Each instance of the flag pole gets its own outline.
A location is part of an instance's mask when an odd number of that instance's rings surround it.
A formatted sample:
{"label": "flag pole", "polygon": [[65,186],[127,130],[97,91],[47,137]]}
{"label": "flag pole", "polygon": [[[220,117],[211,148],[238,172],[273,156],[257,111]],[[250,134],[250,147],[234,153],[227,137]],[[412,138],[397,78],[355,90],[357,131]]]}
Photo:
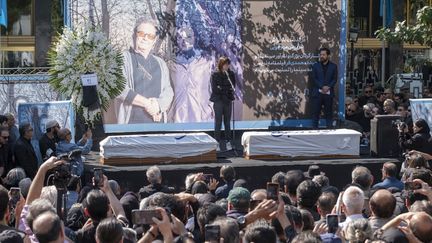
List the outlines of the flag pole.
{"label": "flag pole", "polygon": [[[386,58],[386,42],[383,38],[382,40],[382,53],[381,78],[381,85],[384,89],[385,87],[385,81]],[[386,4],[387,0],[382,0],[383,5],[382,8],[382,18],[383,28],[386,28],[387,7]]]}

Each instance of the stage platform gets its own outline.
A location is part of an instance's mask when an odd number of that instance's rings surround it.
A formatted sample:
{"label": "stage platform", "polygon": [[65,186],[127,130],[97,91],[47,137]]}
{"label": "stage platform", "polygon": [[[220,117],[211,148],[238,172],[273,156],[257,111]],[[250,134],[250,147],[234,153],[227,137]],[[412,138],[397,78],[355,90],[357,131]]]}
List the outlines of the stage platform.
{"label": "stage platform", "polygon": [[[170,164],[168,160],[166,164],[158,164],[158,167],[161,169],[164,183],[175,187],[177,191],[182,191],[186,175],[199,172],[210,173],[214,175],[218,180],[220,167],[227,164],[236,168],[237,178],[245,179],[249,182],[248,189],[265,188],[266,184],[276,172],[281,171],[285,172],[294,169],[299,169],[305,172],[309,165],[316,164],[323,170],[330,179],[331,184],[340,188],[351,182],[351,169],[357,165],[366,165],[372,172],[376,182],[380,180],[382,164],[386,162],[396,162],[400,167],[400,163],[397,159],[391,158],[376,158],[364,157],[352,159],[325,159],[303,160],[279,160],[273,161],[252,159],[248,160],[241,157],[236,157],[233,152],[228,152],[223,154],[219,154],[218,162],[212,163],[182,164]],[[148,166],[111,166],[103,165],[98,162],[100,158],[98,152],[92,152],[88,157],[85,166],[85,177],[86,181],[91,181],[92,173],[93,168],[103,168],[108,178],[117,180],[121,186],[123,190],[130,190],[137,191],[143,186],[148,184],[145,173]],[[238,151],[240,155],[242,151]],[[220,158],[223,156],[227,158]]]}

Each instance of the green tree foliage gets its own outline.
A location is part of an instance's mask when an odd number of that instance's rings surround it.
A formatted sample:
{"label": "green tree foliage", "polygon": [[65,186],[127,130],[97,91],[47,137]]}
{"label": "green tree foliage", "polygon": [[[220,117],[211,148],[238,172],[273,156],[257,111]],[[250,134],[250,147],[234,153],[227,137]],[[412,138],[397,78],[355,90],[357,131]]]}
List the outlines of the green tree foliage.
{"label": "green tree foliage", "polygon": [[416,24],[411,26],[407,25],[406,21],[396,22],[396,26],[394,30],[387,28],[383,28],[377,31],[376,32],[377,38],[387,41],[391,43],[399,43],[406,42],[412,44],[416,42],[427,46],[432,47],[432,6],[426,6],[417,11],[416,18]]}

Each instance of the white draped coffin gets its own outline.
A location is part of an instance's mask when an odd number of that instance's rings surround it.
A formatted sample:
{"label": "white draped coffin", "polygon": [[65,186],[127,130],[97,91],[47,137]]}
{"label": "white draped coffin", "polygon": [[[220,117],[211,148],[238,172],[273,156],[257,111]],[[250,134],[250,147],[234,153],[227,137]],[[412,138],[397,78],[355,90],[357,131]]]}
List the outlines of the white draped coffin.
{"label": "white draped coffin", "polygon": [[176,163],[193,163],[207,161],[216,161],[216,154],[217,142],[210,136],[205,133],[175,133],[171,134],[130,135],[116,136],[109,136],[100,142],[100,148],[101,162],[105,164],[115,165],[138,164]]}
{"label": "white draped coffin", "polygon": [[331,157],[350,157],[359,156],[360,144],[360,139],[361,133],[353,130],[345,129],[339,129],[335,130],[312,130],[290,131],[264,132],[245,132],[242,137],[242,144],[244,147],[244,151],[246,158],[252,158],[273,159],[278,157],[287,158]]}

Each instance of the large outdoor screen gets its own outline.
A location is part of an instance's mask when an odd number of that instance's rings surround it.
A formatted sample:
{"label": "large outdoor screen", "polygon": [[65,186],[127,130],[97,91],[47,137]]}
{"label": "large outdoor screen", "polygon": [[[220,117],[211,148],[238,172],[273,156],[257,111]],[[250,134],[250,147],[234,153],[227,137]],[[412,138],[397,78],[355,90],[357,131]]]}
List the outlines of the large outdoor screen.
{"label": "large outdoor screen", "polygon": [[308,1],[286,0],[269,1],[249,0],[114,0],[108,1],[86,0],[72,0],[71,16],[73,28],[79,28],[86,24],[100,25],[116,47],[123,52],[126,87],[122,94],[113,100],[108,110],[103,115],[106,132],[127,132],[212,129],[214,116],[213,105],[209,100],[211,92],[211,75],[217,68],[217,60],[224,55],[231,60],[231,69],[235,74],[235,99],[233,107],[233,118],[236,128],[246,129],[255,128],[265,128],[271,125],[288,125],[297,126],[310,124],[309,90],[311,81],[308,79],[312,64],[318,61],[318,51],[320,47],[327,47],[332,51],[331,60],[337,64],[339,80],[336,90],[334,117],[340,117],[342,110],[337,101],[343,99],[343,88],[345,69],[345,51],[346,0],[314,0]]}

